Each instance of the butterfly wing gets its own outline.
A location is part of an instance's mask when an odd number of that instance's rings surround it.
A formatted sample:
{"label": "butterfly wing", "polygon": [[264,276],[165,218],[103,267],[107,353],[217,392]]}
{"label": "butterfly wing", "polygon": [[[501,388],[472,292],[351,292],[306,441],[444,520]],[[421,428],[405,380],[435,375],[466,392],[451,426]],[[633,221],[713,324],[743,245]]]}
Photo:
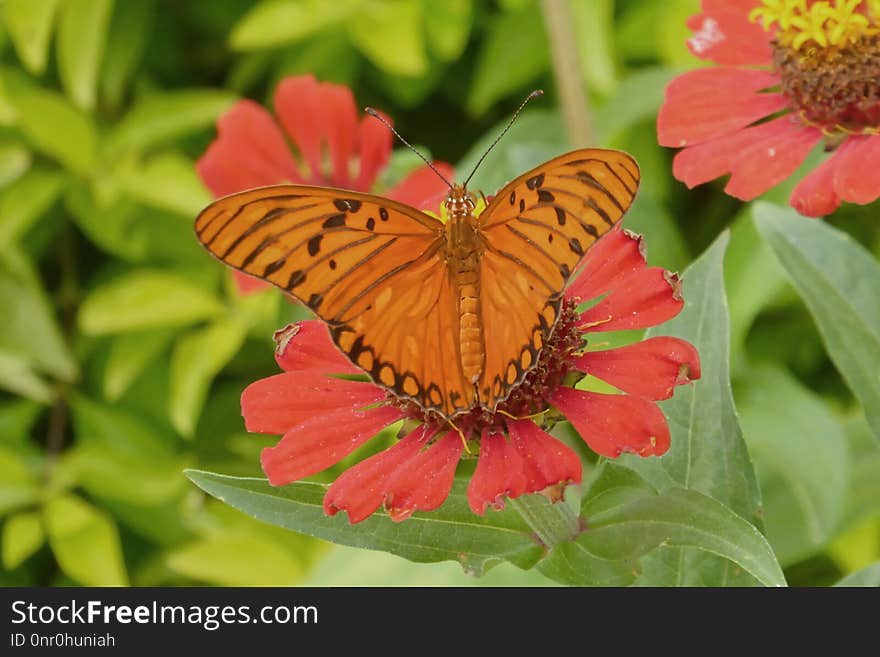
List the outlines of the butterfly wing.
{"label": "butterfly wing", "polygon": [[447,416],[473,403],[473,386],[467,384],[461,370],[455,318],[457,300],[440,253],[443,225],[437,220],[406,205],[368,194],[296,185],[278,185],[227,196],[212,203],[197,218],[195,228],[199,239],[213,255],[232,267],[272,283],[306,305],[327,324],[334,342],[354,363],[366,371],[377,384]]}
{"label": "butterfly wing", "polygon": [[633,202],[641,174],[633,157],[619,151],[599,149],[583,149],[555,158],[515,179],[499,192],[478,219],[485,244],[481,265],[481,313],[486,344],[484,366],[478,385],[481,404],[493,410],[536,364],[541,350],[555,327],[566,284],[588,248],[619,221]]}

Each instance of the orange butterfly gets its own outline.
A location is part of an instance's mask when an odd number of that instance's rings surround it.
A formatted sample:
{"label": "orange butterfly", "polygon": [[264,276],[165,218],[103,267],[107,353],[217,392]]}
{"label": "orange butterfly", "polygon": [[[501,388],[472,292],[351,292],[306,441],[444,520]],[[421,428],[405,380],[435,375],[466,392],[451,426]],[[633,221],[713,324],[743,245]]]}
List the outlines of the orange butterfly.
{"label": "orange butterfly", "polygon": [[516,178],[499,192],[476,217],[476,198],[462,185],[451,185],[445,204],[449,219],[445,222],[411,207],[379,196],[336,189],[298,185],[278,185],[238,193],[217,200],[200,213],[194,226],[200,242],[215,256],[232,267],[272,283],[308,307],[325,322],[336,345],[377,384],[447,419],[478,406],[493,412],[534,366],[556,323],[565,286],[588,248],[622,218],[634,199],[641,175],[634,159],[621,151],[585,148],[559,156]]}

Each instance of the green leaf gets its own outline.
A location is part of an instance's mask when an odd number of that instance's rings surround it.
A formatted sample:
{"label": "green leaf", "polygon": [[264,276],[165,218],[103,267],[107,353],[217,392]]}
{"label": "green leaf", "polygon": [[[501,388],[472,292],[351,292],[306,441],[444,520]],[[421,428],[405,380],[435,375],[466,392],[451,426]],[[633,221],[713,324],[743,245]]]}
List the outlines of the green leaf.
{"label": "green leaf", "polygon": [[418,513],[403,523],[395,524],[382,510],[356,526],[350,525],[343,513],[329,518],[323,513],[322,500],[328,486],[323,484],[301,482],[278,488],[272,487],[264,479],[233,477],[190,469],[186,474],[199,488],[238,509],[268,523],[344,545],[390,552],[416,562],[459,561],[467,571],[479,574],[501,560],[506,560],[524,568],[532,566],[541,554],[541,548],[532,537],[531,532],[518,515],[509,510],[488,514],[484,517],[473,514],[468,507],[464,482],[457,482],[446,503],[439,510],[424,514]]}
{"label": "green leaf", "polygon": [[222,319],[204,328],[196,330],[178,339],[171,356],[169,415],[173,426],[185,437],[192,437],[207,396],[211,382],[239,350],[247,334],[247,328],[244,323],[235,319]]}
{"label": "green leaf", "polygon": [[837,582],[834,587],[880,587],[880,561],[848,575]]}
{"label": "green leaf", "polygon": [[870,428],[863,417],[858,416],[849,420],[846,425],[846,431],[851,459],[851,474],[849,480],[847,502],[842,525],[849,528],[869,518],[880,518],[880,446],[874,439]]}
{"label": "green leaf", "polygon": [[116,401],[127,391],[129,387],[150,362],[160,354],[171,341],[175,334],[174,330],[160,330],[125,333],[113,337],[104,371],[103,392],[107,401]]}
{"label": "green leaf", "polygon": [[303,574],[301,566],[288,550],[263,536],[253,535],[219,535],[202,539],[171,551],[166,558],[167,566],[183,576],[221,586],[290,586],[299,583]]}
{"label": "green leaf", "polygon": [[68,465],[86,490],[94,495],[133,504],[152,505],[167,503],[179,496],[185,484],[181,471],[187,464],[185,457],[177,454],[173,448],[173,438],[169,433],[163,434],[129,411],[96,402],[78,395],[72,402],[74,424],[77,440],[76,446],[68,455]]}
{"label": "green leaf", "polygon": [[223,311],[223,306],[213,295],[189,282],[184,276],[170,272],[150,269],[137,269],[124,274],[92,291],[84,300],[80,308],[79,325],[83,332],[89,335],[100,335],[169,327],[183,326],[215,316]]}
{"label": "green leaf", "polygon": [[587,518],[587,530],[575,540],[587,552],[601,559],[632,559],[640,557],[661,546],[694,548],[727,559],[749,573],[765,586],[785,586],[786,582],[772,549],[756,527],[719,502],[694,490],[670,487],[658,496],[643,496],[633,502]]}
{"label": "green leaf", "polygon": [[613,96],[594,112],[594,128],[597,135],[601,137],[602,143],[609,142],[638,123],[649,121],[654,122],[659,108],[663,102],[665,90],[671,80],[682,71],[676,69],[661,67],[653,67],[638,70],[624,78],[617,87]]}
{"label": "green leaf", "polygon": [[397,0],[381,2],[374,0],[365,0],[358,10],[357,19],[349,22],[349,33],[353,42],[369,60],[379,68],[391,74],[412,77],[424,75],[428,67],[423,31],[420,0]]}
{"label": "green leaf", "polygon": [[68,103],[64,97],[57,92],[38,87],[19,73],[4,68],[0,74],[22,131],[34,146],[75,173],[84,175],[94,167],[97,154],[97,133],[91,118]]}
{"label": "green leaf", "polygon": [[0,192],[0,243],[8,244],[20,238],[52,205],[58,197],[63,188],[65,181],[64,175],[56,170],[35,168],[22,175],[15,183]]}
{"label": "green leaf", "polygon": [[33,371],[28,361],[17,354],[0,349],[0,388],[34,401],[46,404],[51,404],[55,397],[55,392],[52,387]]}
{"label": "green leaf", "polygon": [[866,250],[847,235],[825,223],[801,217],[795,211],[764,203],[755,205],[755,220],[761,233],[774,252],[814,318],[831,359],[865,409],[866,417],[876,436],[880,439],[880,293],[880,265]]}
{"label": "green leaf", "polygon": [[211,201],[211,196],[198,177],[194,163],[186,157],[178,153],[170,152],[154,156],[141,166],[136,167],[122,178],[122,187],[130,197],[148,206],[178,214],[191,220]]}
{"label": "green leaf", "polygon": [[470,114],[483,115],[498,100],[526,86],[547,70],[550,64],[549,46],[544,29],[543,20],[537,3],[528,3],[522,7],[503,14],[491,22],[486,36],[483,40],[476,64],[467,107]]}
{"label": "green leaf", "polygon": [[7,248],[0,258],[0,308],[5,308],[3,328],[0,332],[0,349],[24,359],[36,369],[65,381],[72,381],[77,375],[78,367],[69,350],[55,316],[55,310],[41,287],[40,280],[28,261],[14,249]]}
{"label": "green leaf", "polygon": [[0,445],[0,516],[5,515],[10,511],[33,503],[38,501],[41,491],[41,485],[39,480],[15,450]]}
{"label": "green leaf", "polygon": [[76,496],[66,495],[50,500],[44,508],[44,517],[51,547],[60,567],[67,576],[84,586],[127,586],[127,577],[117,528],[113,521],[104,513]]}
{"label": "green leaf", "polygon": [[2,5],[4,23],[19,57],[27,70],[34,75],[42,75],[46,69],[48,58],[48,49],[59,0],[5,0]]}
{"label": "green leaf", "polygon": [[222,113],[228,109],[235,100],[235,96],[224,90],[192,88],[180,91],[172,91],[152,94],[137,103],[107,138],[106,149],[109,157],[116,157],[127,152],[154,148],[211,127]]}
{"label": "green leaf", "polygon": [[443,61],[452,61],[460,57],[466,47],[473,23],[473,4],[468,0],[421,0],[422,7],[421,12],[424,19],[424,26],[428,43],[432,51]]}
{"label": "green leaf", "polygon": [[40,548],[45,543],[45,534],[40,512],[34,511],[19,513],[7,518],[3,526],[2,539],[2,561],[4,568],[11,570],[15,569]]}
{"label": "green leaf", "polygon": [[446,562],[431,564],[417,564],[391,554],[342,546],[334,546],[318,563],[303,582],[302,586],[336,587],[411,586],[521,587],[525,586],[538,587],[557,586],[555,582],[539,573],[536,569],[522,570],[508,563],[503,562],[478,578],[464,571],[457,564]]}
{"label": "green leaf", "polygon": [[669,421],[672,438],[670,450],[660,458],[623,457],[619,462],[635,470],[660,491],[668,487],[680,487],[699,491],[716,499],[750,521],[757,520],[760,500],[756,479],[738,421],[729,380],[729,318],[723,280],[723,261],[729,235],[725,233],[683,273],[681,294],[685,300],[685,307],[674,319],[648,331],[648,336],[665,335],[681,338],[693,344],[699,352],[701,364],[701,378],[694,383],[677,389],[673,398],[659,403]]}
{"label": "green leaf", "polygon": [[107,37],[107,31],[113,7],[113,0],[65,0],[60,13],[57,44],[59,73],[63,87],[75,104],[84,109],[91,110],[95,107],[98,73]]}
{"label": "green leaf", "polygon": [[578,53],[580,57],[581,69],[590,89],[604,95],[611,93],[616,85],[616,68],[614,58],[613,27],[614,9],[614,0],[595,0],[591,2],[579,2],[571,3],[572,16],[577,42]]}
{"label": "green leaf", "polygon": [[832,538],[838,526],[845,503],[850,472],[846,437],[840,424],[821,399],[804,388],[786,372],[775,366],[751,367],[737,392],[742,425],[749,449],[757,464],[765,506],[764,520],[768,537],[782,565],[790,565],[815,553]]}
{"label": "green leaf", "polygon": [[320,0],[264,0],[250,10],[233,28],[230,35],[230,44],[233,49],[243,51],[265,49],[296,42],[308,36],[345,20],[360,3],[350,0],[341,0],[331,3]]}
{"label": "green leaf", "polygon": [[17,140],[0,139],[0,188],[5,188],[20,178],[30,167],[32,163],[32,159],[30,151],[21,143]]}
{"label": "green leaf", "polygon": [[99,87],[102,99],[111,107],[115,108],[119,106],[127,89],[132,82],[133,77],[143,55],[153,22],[155,13],[155,0],[125,0],[116,4],[111,21],[108,40],[99,83]]}

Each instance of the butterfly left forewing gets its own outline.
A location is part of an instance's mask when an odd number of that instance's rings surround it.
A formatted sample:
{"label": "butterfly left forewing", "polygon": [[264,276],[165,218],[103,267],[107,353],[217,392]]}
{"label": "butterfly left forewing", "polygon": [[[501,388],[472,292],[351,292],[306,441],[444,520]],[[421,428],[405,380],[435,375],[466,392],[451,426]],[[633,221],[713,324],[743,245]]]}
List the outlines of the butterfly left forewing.
{"label": "butterfly left forewing", "polygon": [[588,248],[618,222],[633,202],[640,178],[636,161],[624,152],[600,149],[583,149],[558,157],[517,178],[499,192],[478,219],[486,248],[481,265],[481,300],[483,327],[487,337],[484,369],[478,386],[481,404],[493,409],[531,369],[556,323],[564,289]]}

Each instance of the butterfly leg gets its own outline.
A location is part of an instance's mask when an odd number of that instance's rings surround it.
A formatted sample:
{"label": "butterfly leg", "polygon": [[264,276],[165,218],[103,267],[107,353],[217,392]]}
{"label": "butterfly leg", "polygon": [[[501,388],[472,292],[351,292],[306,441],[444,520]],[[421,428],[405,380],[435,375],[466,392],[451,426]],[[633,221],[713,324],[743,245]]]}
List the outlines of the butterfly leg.
{"label": "butterfly leg", "polygon": [[501,414],[514,420],[524,420],[537,418],[542,416],[547,413],[550,409],[548,408],[536,413],[524,416],[516,416],[504,410],[498,409],[494,412]]}
{"label": "butterfly leg", "polygon": [[464,433],[452,420],[448,420],[449,425],[458,433],[461,439],[464,449],[467,454],[471,455],[472,453],[469,448],[466,437]]}

